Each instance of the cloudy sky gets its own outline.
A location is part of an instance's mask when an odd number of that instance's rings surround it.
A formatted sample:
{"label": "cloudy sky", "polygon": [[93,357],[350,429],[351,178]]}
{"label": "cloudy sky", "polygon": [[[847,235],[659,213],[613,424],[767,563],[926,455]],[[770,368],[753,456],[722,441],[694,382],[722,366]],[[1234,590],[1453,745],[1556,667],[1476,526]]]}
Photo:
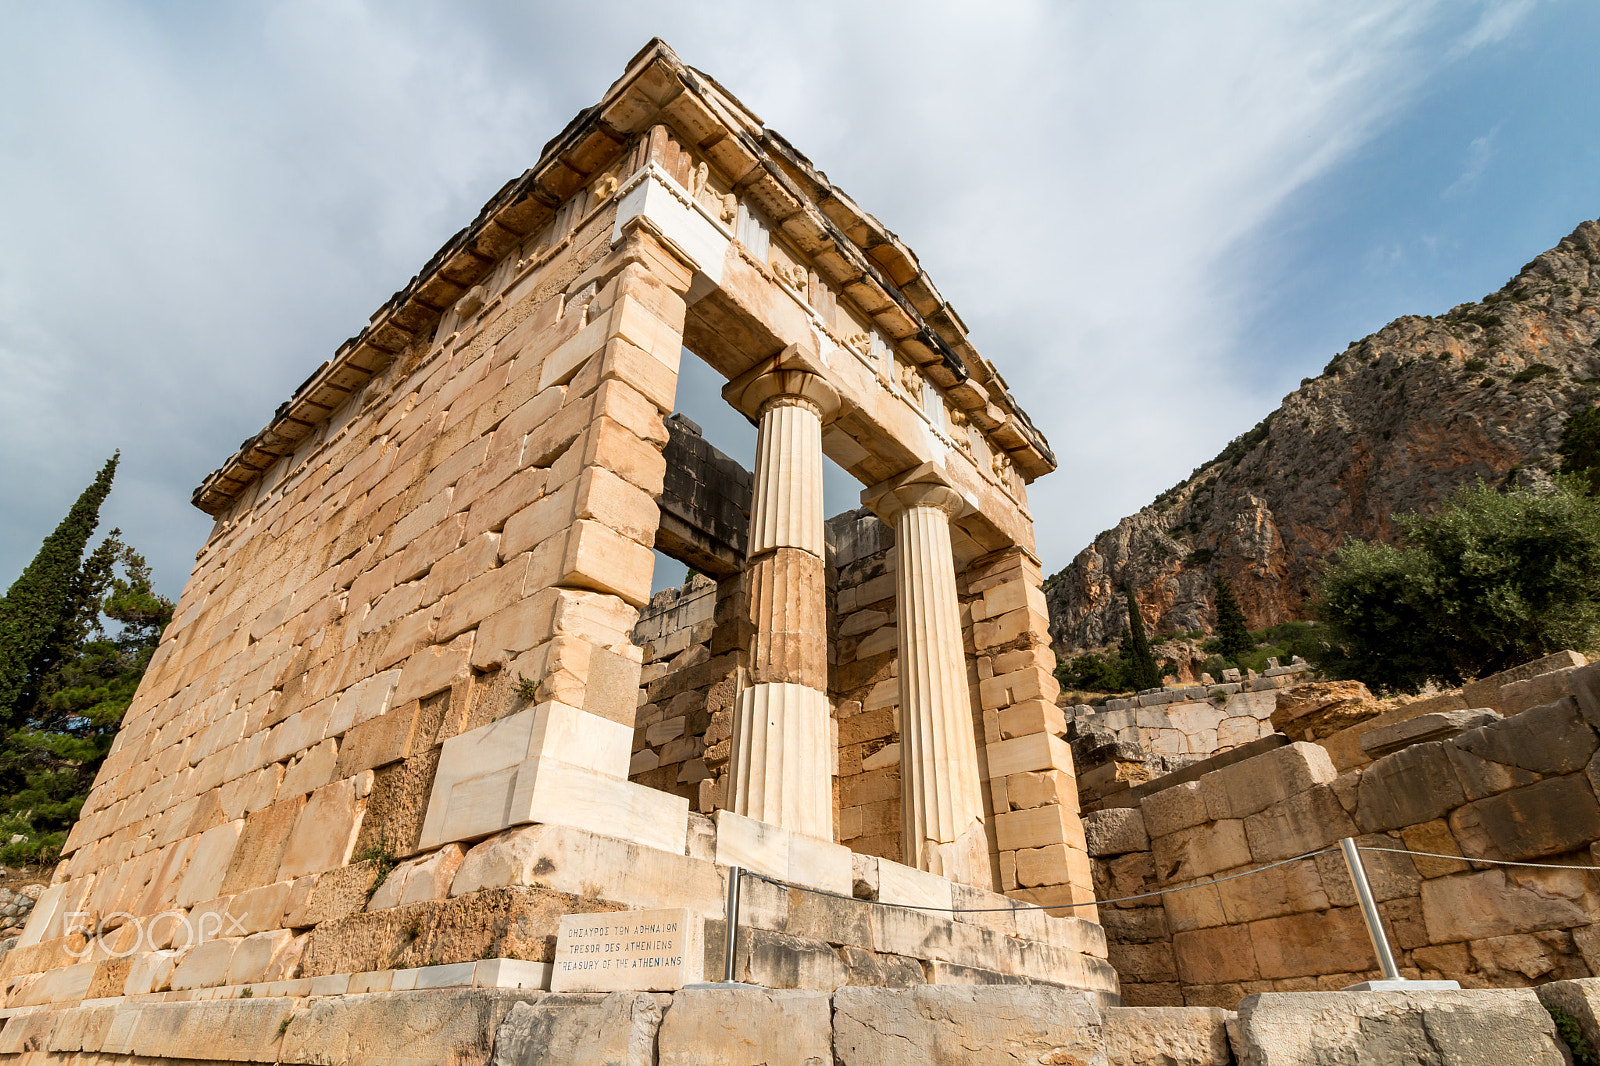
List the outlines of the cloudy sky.
{"label": "cloudy sky", "polygon": [[[1252,425],[1347,343],[1403,313],[1437,313],[1498,288],[1518,266],[1600,211],[1600,6],[1580,0],[1215,0],[1208,2],[612,4],[315,2],[34,4],[0,3],[0,541],[0,587],[8,585],[113,449],[125,458],[104,518],[150,557],[163,590],[176,594],[211,523],[188,503],[191,490],[460,226],[656,35],[725,85],[912,246],[1053,444],[1062,469],[1031,488],[1042,556],[1050,571]],[[753,434],[689,395],[706,374],[689,366],[679,401],[730,451],[752,450]],[[856,505],[851,485],[829,481],[830,511]]]}

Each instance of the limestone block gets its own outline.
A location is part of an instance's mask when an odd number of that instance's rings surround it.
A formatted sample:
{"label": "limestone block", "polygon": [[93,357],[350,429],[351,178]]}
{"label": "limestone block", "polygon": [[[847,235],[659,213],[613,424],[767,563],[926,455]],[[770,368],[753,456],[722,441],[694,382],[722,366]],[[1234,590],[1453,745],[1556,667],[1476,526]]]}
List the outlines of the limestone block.
{"label": "limestone block", "polygon": [[834,1046],[840,1066],[907,1061],[906,1048],[916,1049],[916,1060],[946,1066],[989,1064],[1083,1063],[1087,1066],[1105,1066],[1100,1013],[1088,994],[1043,987],[927,985],[907,990],[846,987],[834,995]]}
{"label": "limestone block", "polygon": [[165,991],[170,987],[171,975],[181,960],[180,955],[164,951],[141,952],[131,957],[131,964],[122,993],[130,996]]}
{"label": "limestone block", "polygon": [[697,917],[721,916],[726,897],[723,879],[710,863],[627,841],[557,825],[539,825],[511,831],[471,847],[452,881],[450,893],[454,897],[501,886],[536,883],[559,891],[591,895],[636,908],[686,907]]}
{"label": "limestone block", "polygon": [[1201,824],[1214,817],[1209,811],[1201,782],[1197,780],[1184,782],[1147,795],[1140,802],[1140,808],[1149,836],[1154,839]]}
{"label": "limestone block", "polygon": [[1168,880],[1199,877],[1250,864],[1252,859],[1242,820],[1224,820],[1213,824],[1196,826],[1155,838],[1151,844],[1157,869],[1165,873]]}
{"label": "limestone block", "polygon": [[293,882],[286,880],[242,892],[233,897],[228,909],[231,916],[238,921],[240,927],[234,928],[230,925],[230,932],[254,933],[279,927]]}
{"label": "limestone block", "polygon": [[1081,848],[1069,844],[1059,843],[1015,852],[1016,876],[1020,885],[1030,888],[1045,885],[1068,884],[1088,884],[1091,879],[1088,857]]}
{"label": "limestone block", "polygon": [[1360,910],[1354,906],[1286,915],[1253,922],[1248,926],[1260,975],[1264,980],[1299,977],[1309,974],[1347,974],[1376,970],[1377,962]]}
{"label": "limestone block", "polygon": [[337,757],[337,742],[332,737],[314,746],[287,770],[279,789],[285,796],[310,793],[326,785],[332,780]]}
{"label": "limestone block", "polygon": [[765,989],[700,989],[675,992],[659,1028],[658,1049],[659,1066],[699,1066],[710,1061],[726,1066],[833,1066],[833,1019],[827,992]]}
{"label": "limestone block", "polygon": [[282,1038],[279,1062],[301,1064],[340,1062],[382,1062],[391,1066],[434,1066],[446,1062],[488,1062],[497,1028],[517,1003],[541,1000],[547,994],[531,990],[451,988],[447,989],[381,992],[363,995],[313,998],[294,1012]]}
{"label": "limestone block", "polygon": [[413,701],[356,725],[346,734],[340,745],[334,775],[335,780],[353,776],[363,770],[382,767],[406,758],[432,743],[432,737],[425,727],[432,719],[423,713],[420,701]]}
{"label": "limestone block", "polygon": [[[1243,818],[1316,785],[1331,783],[1338,775],[1326,751],[1318,745],[1304,742],[1294,742],[1205,774],[1201,781],[1214,817]],[[1226,805],[1218,809],[1219,801]]]}
{"label": "limestone block", "polygon": [[[179,885],[175,900],[177,907],[188,907],[199,901],[212,898],[218,895],[233,858],[246,821],[239,819],[215,827],[200,835]],[[35,913],[30,919],[30,929],[44,907],[36,906]],[[25,946],[28,942],[26,931],[22,942]]]}
{"label": "limestone block", "polygon": [[363,854],[373,847],[387,847],[395,856],[405,857],[416,853],[428,802],[433,786],[439,754],[437,747],[375,771],[371,791],[367,797],[360,830],[353,854]]}
{"label": "limestone block", "polygon": [[876,890],[875,898],[883,902],[909,907],[933,908],[933,913],[953,907],[953,883],[946,878],[885,859],[877,859],[874,865]]}
{"label": "limestone block", "polygon": [[1248,926],[1225,925],[1174,932],[1172,941],[1178,972],[1183,982],[1188,985],[1211,985],[1259,979],[1259,971]]}
{"label": "limestone block", "polygon": [[1053,804],[1029,809],[996,814],[994,822],[998,846],[1002,852],[1058,844],[1068,844],[1081,851],[1085,848],[1084,830],[1075,810]]}
{"label": "limestone block", "polygon": [[243,938],[234,937],[208,940],[195,946],[182,960],[171,977],[171,987],[175,990],[209,987],[224,984],[233,955]]}
{"label": "limestone block", "polygon": [[1244,824],[1253,857],[1260,862],[1273,861],[1312,851],[1334,843],[1340,838],[1358,835],[1354,824],[1329,786],[1315,786],[1247,817]]}
{"label": "limestone block", "polygon": [[653,996],[641,993],[619,992],[607,994],[576,994],[515,1005],[495,1032],[493,1066],[655,1066],[655,1039],[662,1020],[662,1007]]}
{"label": "limestone block", "polygon": [[[1326,909],[1331,904],[1317,865],[1306,860],[1217,884],[1215,891],[1223,915],[1228,923],[1243,923],[1300,912]],[[1340,898],[1341,903],[1352,902]]]}
{"label": "limestone block", "polygon": [[1109,857],[1149,849],[1150,843],[1141,809],[1134,807],[1104,809],[1083,815],[1082,821],[1087,853],[1094,857]]}
{"label": "limestone block", "polygon": [[461,845],[452,843],[410,866],[402,881],[402,889],[396,904],[406,904],[446,898],[450,895],[450,886],[465,857],[466,851]]}
{"label": "limestone block", "polygon": [[849,848],[725,810],[717,810],[713,816],[717,831],[716,864],[724,866],[735,865],[788,882],[848,895],[853,886],[853,870]]}
{"label": "limestone block", "polygon": [[1018,773],[1005,778],[1008,803],[1011,810],[1021,810],[1048,805],[1059,805],[1070,810],[1077,810],[1077,788],[1072,774],[1061,770]]}
{"label": "limestone block", "polygon": [[1583,770],[1599,744],[1593,730],[1580,713],[1575,698],[1565,697],[1555,702],[1528,710],[1509,718],[1490,722],[1456,737],[1452,744],[1483,759],[1542,774],[1568,774]]}
{"label": "limestone block", "polygon": [[1227,1022],[1237,1017],[1231,1011],[1210,1007],[1175,1007],[1114,1007],[1103,1010],[1103,1029],[1108,1066],[1231,1066],[1233,1059],[1227,1035]]}
{"label": "limestone block", "polygon": [[1468,804],[1456,814],[1462,817],[1471,814],[1486,833],[1494,848],[1494,856],[1514,861],[1523,861],[1584,848],[1600,837],[1600,807],[1585,775],[1573,774],[1568,776],[1550,778]]}
{"label": "limestone block", "polygon": [[317,876],[305,905],[298,912],[286,912],[284,919],[285,927],[304,928],[351,915],[362,910],[379,872],[377,863],[370,859],[323,872]]}
{"label": "limestone block", "polygon": [[223,984],[232,985],[247,985],[266,979],[271,964],[275,957],[289,945],[294,936],[288,929],[277,929],[271,931],[255,933],[242,939],[232,954]]}
{"label": "limestone block", "polygon": [[[423,849],[489,835],[511,825],[538,822],[571,825],[597,832],[611,833],[681,855],[687,832],[688,800],[558,760],[534,758],[504,770],[450,784],[441,777],[436,781],[421,839]],[[631,730],[623,728],[621,749],[624,767]]]}
{"label": "limestone block", "polygon": [[286,1023],[296,1006],[291,999],[250,999],[141,1004],[136,1013],[136,1022],[122,1038],[127,1051],[146,1058],[262,1062],[274,1057]]}
{"label": "limestone block", "polygon": [[424,648],[406,659],[392,701],[398,705],[426,697],[449,687],[457,677],[465,674],[471,654],[474,634],[467,632],[456,637],[450,643]]}
{"label": "limestone block", "polygon": [[1070,746],[1047,732],[1018,737],[986,746],[990,779],[1004,777],[1031,771],[1044,771],[1059,770],[1071,774],[1073,770]]}
{"label": "limestone block", "polygon": [[1374,728],[1360,735],[1359,742],[1361,749],[1369,758],[1377,759],[1413,744],[1454,738],[1465,732],[1500,720],[1500,713],[1488,708],[1479,708],[1428,713],[1387,725]]}
{"label": "limestone block", "polygon": [[1239,1005],[1234,1039],[1241,1066],[1314,1066],[1329,1062],[1334,1049],[1349,1062],[1434,1062],[1476,1066],[1502,1066],[1510,1062],[1556,1066],[1566,1060],[1553,1024],[1532,989],[1481,989],[1431,992],[1316,992],[1270,993],[1247,996]]}
{"label": "limestone block", "polygon": [[320,788],[307,800],[285,845],[277,876],[278,880],[288,880],[342,866],[348,861],[356,838],[362,809],[355,795],[355,780],[351,778]]}
{"label": "limestone block", "polygon": [[1356,822],[1364,832],[1388,830],[1433,820],[1462,803],[1465,797],[1444,750],[1444,743],[1437,742],[1408,747],[1376,761],[1362,772],[1357,795]]}
{"label": "limestone block", "polygon": [[1591,920],[1585,909],[1582,875],[1551,871],[1532,871],[1510,875],[1503,869],[1492,869],[1483,872],[1423,880],[1420,890],[1423,915],[1430,943],[1444,944],[1538,930],[1587,926]]}

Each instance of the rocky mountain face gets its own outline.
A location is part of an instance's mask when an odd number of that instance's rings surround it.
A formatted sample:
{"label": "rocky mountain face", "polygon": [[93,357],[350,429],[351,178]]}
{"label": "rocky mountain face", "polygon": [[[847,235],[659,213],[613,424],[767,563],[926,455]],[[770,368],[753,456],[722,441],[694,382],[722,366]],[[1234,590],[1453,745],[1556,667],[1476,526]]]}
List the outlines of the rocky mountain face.
{"label": "rocky mountain face", "polygon": [[1570,414],[1600,401],[1600,225],[1599,221],[1583,223],[1555,247],[1529,263],[1498,292],[1435,317],[1404,316],[1338,354],[1317,378],[1307,379],[1271,414],[1184,481],[1098,537],[1045,586],[1058,654],[1114,643],[1128,623],[1121,587],[1131,583],[1147,626],[1159,634],[1211,627],[1214,575],[1230,580],[1253,629],[1303,617],[1322,561],[1346,538],[1394,540],[1397,513],[1429,510],[1464,482],[1540,481],[1556,468],[1561,429]]}

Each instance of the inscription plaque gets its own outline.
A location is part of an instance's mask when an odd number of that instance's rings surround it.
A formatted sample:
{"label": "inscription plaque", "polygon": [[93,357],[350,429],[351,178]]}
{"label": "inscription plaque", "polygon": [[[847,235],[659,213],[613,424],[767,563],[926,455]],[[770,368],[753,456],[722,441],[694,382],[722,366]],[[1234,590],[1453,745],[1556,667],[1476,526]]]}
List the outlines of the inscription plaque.
{"label": "inscription plaque", "polygon": [[698,937],[692,935],[689,912],[683,908],[565,915],[560,921],[551,976],[551,991],[673,991],[699,979],[703,963]]}

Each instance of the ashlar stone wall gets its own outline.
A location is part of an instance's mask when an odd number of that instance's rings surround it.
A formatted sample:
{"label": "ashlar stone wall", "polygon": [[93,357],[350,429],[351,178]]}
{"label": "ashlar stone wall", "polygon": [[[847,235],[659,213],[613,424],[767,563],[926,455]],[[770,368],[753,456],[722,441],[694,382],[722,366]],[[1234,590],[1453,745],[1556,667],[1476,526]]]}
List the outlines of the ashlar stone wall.
{"label": "ashlar stone wall", "polygon": [[[926,535],[911,552],[900,539],[897,598],[937,615],[915,643],[918,735],[955,737],[982,712],[982,736],[915,758],[920,801],[965,787],[962,823],[917,822],[918,868],[887,876],[886,900],[912,882],[952,899],[950,878],[993,889],[989,855],[1055,848],[1042,904],[1087,903],[1093,898],[1074,808],[1045,811],[1055,828],[1009,832],[1010,801],[985,821],[975,782],[1071,768],[1047,711],[1055,691],[1025,486],[1055,460],[908,249],[725,92],[653,41],[612,88],[547,146],[537,166],[509,184],[197,490],[194,502],[218,519],[52,879],[0,974],[10,1004],[157,994],[427,964],[430,951],[542,953],[551,918],[567,910],[654,905],[684,887],[666,878],[594,898],[596,851],[571,842],[572,890],[460,877],[470,849],[497,847],[529,825],[612,842],[694,867],[697,907],[717,906],[719,871],[734,863],[849,890],[851,853],[830,841],[829,684],[820,647],[825,612],[818,501],[824,452],[868,486],[871,505]],[[645,649],[632,638],[650,593],[679,360],[687,344],[730,382],[723,397],[762,426],[750,565],[743,598],[719,595],[707,660],[652,678],[643,688],[657,764],[649,784],[632,781]],[[746,710],[746,730],[772,729],[745,751],[784,756],[755,767],[718,815],[713,855],[689,815],[723,756],[718,728],[728,664]],[[705,689],[707,733],[663,739],[677,697]],[[698,546],[723,561],[732,533]],[[743,602],[726,631],[719,608]]]}

